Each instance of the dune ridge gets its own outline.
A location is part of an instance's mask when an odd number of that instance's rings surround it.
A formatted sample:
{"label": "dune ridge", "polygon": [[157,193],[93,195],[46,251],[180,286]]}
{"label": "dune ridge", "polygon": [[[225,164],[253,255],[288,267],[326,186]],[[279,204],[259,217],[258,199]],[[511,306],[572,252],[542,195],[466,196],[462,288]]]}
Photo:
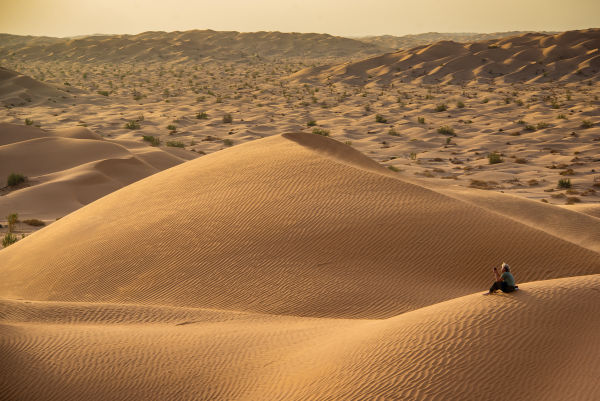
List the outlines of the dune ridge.
{"label": "dune ridge", "polygon": [[306,81],[312,80],[361,84],[368,82],[377,82],[381,84],[399,83],[462,84],[473,82],[486,83],[511,83],[515,82],[538,83],[556,81],[565,82],[587,80],[597,80],[600,73],[600,29],[561,32],[557,34],[526,33],[521,35],[465,44],[448,41],[442,41],[409,49],[348,63],[328,66],[310,67],[291,75],[291,79]]}

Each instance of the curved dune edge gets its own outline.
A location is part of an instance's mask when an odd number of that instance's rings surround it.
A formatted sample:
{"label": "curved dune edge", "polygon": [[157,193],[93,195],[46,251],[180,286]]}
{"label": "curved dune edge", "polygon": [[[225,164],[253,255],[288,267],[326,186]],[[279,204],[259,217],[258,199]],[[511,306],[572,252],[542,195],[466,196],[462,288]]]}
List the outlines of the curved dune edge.
{"label": "curved dune edge", "polygon": [[600,388],[595,378],[600,374],[597,335],[599,328],[600,274],[520,284],[518,293],[484,297],[476,293],[382,320],[355,320],[323,319],[145,306],[14,301],[0,300],[0,349],[5,356],[0,363],[0,389],[4,395],[41,399],[68,399],[74,396],[90,399],[124,399],[173,398],[262,400],[358,399],[382,397],[393,399],[502,399],[505,395],[498,392],[498,381],[489,379],[499,375],[511,385],[512,399],[535,400],[593,399]]}
{"label": "curved dune edge", "polygon": [[331,139],[311,134],[287,134],[254,141],[177,166],[137,182],[88,205],[2,251],[0,297],[57,301],[139,303],[315,317],[356,318],[385,318],[477,291],[490,280],[490,267],[508,257],[520,282],[597,273],[600,268],[599,254],[497,214],[390,176],[360,153]]}

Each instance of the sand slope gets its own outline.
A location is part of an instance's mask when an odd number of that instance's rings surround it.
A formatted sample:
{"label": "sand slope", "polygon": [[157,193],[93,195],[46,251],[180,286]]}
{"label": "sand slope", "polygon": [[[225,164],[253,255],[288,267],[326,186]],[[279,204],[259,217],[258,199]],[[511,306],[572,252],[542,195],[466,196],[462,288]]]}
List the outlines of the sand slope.
{"label": "sand slope", "polygon": [[461,84],[471,82],[494,82],[498,83],[597,80],[600,75],[600,29],[586,29],[588,30],[568,31],[553,35],[549,34],[529,33],[516,36],[465,44],[448,41],[442,41],[375,57],[366,60],[330,66],[303,69],[290,77],[297,80],[341,81],[358,84],[377,82],[382,84],[411,82],[422,83]]}
{"label": "sand slope", "polygon": [[0,363],[0,391],[9,399],[30,400],[95,399],[202,399],[253,400],[276,399],[299,400],[393,399],[436,400],[490,400],[507,398],[498,388],[500,382],[510,383],[510,398],[516,400],[594,400],[600,392],[598,381],[600,349],[597,339],[599,319],[600,276],[595,275],[522,284],[518,294],[484,297],[474,294],[383,320],[350,320],[305,318],[249,314],[224,311],[106,304],[56,303],[5,300],[0,303],[0,349],[4,357]]}
{"label": "sand slope", "polygon": [[0,67],[0,102],[6,107],[21,106],[40,103],[49,100],[56,102],[72,97],[71,95],[54,87],[54,86],[41,82],[30,77],[11,70],[6,68]]}
{"label": "sand slope", "polygon": [[600,273],[600,254],[496,213],[401,180],[352,148],[314,134],[286,134],[248,143],[186,163],[123,188],[87,206],[1,252],[4,262],[0,296],[42,300],[148,303],[318,317],[387,317],[477,291],[489,280],[491,266],[509,259],[521,281]]}
{"label": "sand slope", "polygon": [[0,191],[0,217],[15,212],[24,218],[53,219],[61,217],[105,195],[133,182],[180,163],[187,160],[150,146],[139,147],[138,143],[129,148],[119,143],[104,139],[87,128],[75,127],[52,131],[47,131],[33,127],[2,123],[0,127],[0,177],[5,181],[10,173],[19,173],[28,177],[28,183],[15,188],[5,187],[6,181]]}

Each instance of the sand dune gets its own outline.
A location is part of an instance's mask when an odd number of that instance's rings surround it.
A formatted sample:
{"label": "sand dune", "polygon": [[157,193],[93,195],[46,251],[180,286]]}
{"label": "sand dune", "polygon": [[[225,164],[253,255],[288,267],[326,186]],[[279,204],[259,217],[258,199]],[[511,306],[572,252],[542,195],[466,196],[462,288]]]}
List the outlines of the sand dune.
{"label": "sand dune", "polygon": [[[384,84],[410,82],[435,84],[462,84],[474,81],[487,83],[536,82],[597,80],[600,75],[600,55],[597,51],[600,47],[600,28],[554,34],[526,34],[504,38],[492,39],[478,43],[463,44],[450,41],[442,41],[372,58],[367,60],[332,66],[328,69],[318,68],[308,68],[292,75],[292,79],[328,81],[342,81],[358,84],[375,81]],[[539,53],[533,50],[539,47]]]}
{"label": "sand dune", "polygon": [[13,172],[28,176],[28,182],[15,188],[4,187],[0,199],[0,215],[5,216],[15,212],[24,218],[35,218],[47,220],[55,220],[101,197],[133,182],[188,160],[149,146],[139,147],[137,141],[130,149],[122,144],[107,140],[85,127],[75,127],[53,131],[46,131],[38,128],[8,124],[0,124],[0,175],[3,179]]}
{"label": "sand dune", "polygon": [[[147,303],[302,316],[368,318],[388,317],[477,291],[489,280],[491,265],[509,258],[522,281],[600,273],[600,257],[598,253],[493,212],[404,181],[350,147],[314,134],[286,134],[248,143],[186,163],[123,188],[67,216],[1,252],[5,264],[0,292],[5,297],[41,300]],[[541,214],[554,211],[550,207],[536,211]],[[59,247],[61,252],[44,252]]]}
{"label": "sand dune", "polygon": [[22,106],[32,104],[37,104],[46,101],[58,102],[71,97],[71,95],[52,86],[34,79],[30,77],[8,69],[0,67],[0,102],[6,107]]}
{"label": "sand dune", "polygon": [[597,341],[600,276],[594,275],[521,284],[521,291],[513,295],[484,297],[474,294],[382,320],[321,319],[251,314],[226,311],[112,304],[67,303],[5,300],[0,302],[0,349],[4,357],[0,363],[0,390],[8,399],[41,400],[81,398],[90,399],[226,399],[253,400],[276,399],[300,400],[347,399],[414,399],[418,400],[501,399],[507,396],[498,389],[498,377],[510,384],[508,392],[514,400],[594,400],[600,389],[597,381],[600,352]]}
{"label": "sand dune", "polygon": [[324,34],[306,33],[258,32],[214,31],[210,30],[191,30],[187,31],[163,32],[153,31],[132,35],[95,35],[78,38],[55,38],[51,41],[43,37],[38,38],[10,35],[0,35],[11,40],[1,41],[0,52],[11,53],[13,57],[29,60],[52,60],[58,58],[80,62],[108,62],[141,61],[145,63],[159,61],[179,61],[236,60],[271,58],[308,57],[312,58],[357,57],[375,54],[391,49],[376,44],[363,42],[359,40]]}

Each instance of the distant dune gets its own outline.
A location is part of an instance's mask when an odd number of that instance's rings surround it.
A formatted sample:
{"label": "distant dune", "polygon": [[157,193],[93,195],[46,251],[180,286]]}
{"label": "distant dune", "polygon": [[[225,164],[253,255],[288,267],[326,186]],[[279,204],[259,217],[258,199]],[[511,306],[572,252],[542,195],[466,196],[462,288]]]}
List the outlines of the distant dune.
{"label": "distant dune", "polygon": [[51,85],[41,82],[30,77],[0,66],[0,103],[6,107],[22,106],[41,103],[46,101],[59,102],[64,99],[71,98],[70,94]]}
{"label": "distant dune", "polygon": [[588,80],[596,80],[600,75],[600,28],[587,30],[571,31],[553,35],[547,34],[529,33],[516,36],[465,44],[449,41],[443,41],[366,59],[361,61],[329,66],[311,67],[293,74],[292,78],[301,80],[340,81],[362,85],[367,83],[377,82],[381,84],[392,83],[462,84],[472,82],[495,82],[500,83],[523,82],[529,83],[557,81],[562,82]]}
{"label": "distant dune", "polygon": [[[406,399],[498,399],[498,375],[509,384],[512,400],[592,400],[598,392],[599,321],[600,254],[482,207],[404,181],[348,146],[314,134],[284,134],[237,146],[158,173],[104,197],[2,251],[0,310],[0,392],[10,399],[189,399],[289,400]],[[513,295],[482,296],[493,265],[504,259],[510,260],[521,289]],[[554,208],[546,205],[534,213],[552,215]]]}
{"label": "distant dune", "polygon": [[[482,41],[526,34],[532,32],[518,31],[512,31],[508,32],[484,33],[443,33],[433,32],[418,34],[413,34],[400,36],[386,35],[359,37],[355,38],[364,42],[376,44],[382,47],[387,47],[393,49],[408,49],[441,41],[451,41],[465,43]],[[544,33],[551,33],[549,32],[541,32]]]}
{"label": "distant dune", "polygon": [[0,176],[4,182],[10,173],[19,173],[29,178],[27,184],[16,188],[4,187],[6,182],[1,183],[0,210],[6,213],[18,211],[22,218],[57,219],[109,193],[140,179],[187,160],[159,149],[148,146],[140,146],[136,143],[118,142],[106,140],[84,127],[77,127],[55,131],[46,131],[39,128],[2,123],[0,127]]}
{"label": "distant dune", "polygon": [[135,35],[98,35],[75,38],[41,38],[0,34],[0,60],[4,57],[20,60],[48,61],[53,60],[102,63],[111,62],[177,62],[217,60],[244,61],[261,58],[359,58],[391,50],[388,48],[358,40],[325,34],[307,33],[259,32],[245,33],[230,31],[191,30],[180,32],[146,32]]}

